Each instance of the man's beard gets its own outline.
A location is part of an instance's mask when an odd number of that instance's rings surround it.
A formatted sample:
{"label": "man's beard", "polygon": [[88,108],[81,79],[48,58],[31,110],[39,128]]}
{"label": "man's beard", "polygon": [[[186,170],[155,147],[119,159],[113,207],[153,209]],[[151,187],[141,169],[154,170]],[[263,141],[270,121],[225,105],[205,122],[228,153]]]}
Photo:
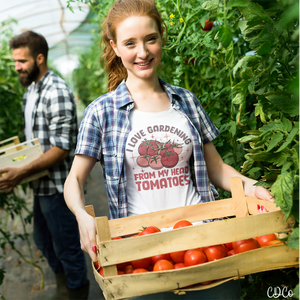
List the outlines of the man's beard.
{"label": "man's beard", "polygon": [[[40,72],[40,71],[36,63],[36,61],[34,61],[33,69],[28,72],[26,70],[27,76],[20,76],[20,74],[19,74],[19,78],[20,82],[23,87],[28,87],[32,82],[36,80]],[[20,73],[20,71],[18,72]]]}

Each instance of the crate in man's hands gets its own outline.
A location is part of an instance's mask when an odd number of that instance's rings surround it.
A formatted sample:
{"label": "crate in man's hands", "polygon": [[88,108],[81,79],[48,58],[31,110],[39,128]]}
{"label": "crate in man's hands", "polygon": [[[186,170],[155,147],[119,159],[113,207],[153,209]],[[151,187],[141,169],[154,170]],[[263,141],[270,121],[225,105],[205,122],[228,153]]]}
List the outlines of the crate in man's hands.
{"label": "crate in man's hands", "polygon": [[[0,141],[0,169],[3,169],[9,167],[17,168],[22,167],[26,165],[39,158],[43,153],[43,151],[38,138],[20,143],[19,137],[15,136],[5,140]],[[24,179],[20,184],[26,183],[39,178],[45,176],[49,174],[48,169],[43,171],[35,174]],[[5,177],[5,173],[1,175]]]}
{"label": "crate in man's hands", "polygon": [[[101,276],[93,266],[95,278],[103,292],[106,299],[123,299],[162,292],[171,291],[179,293],[210,288],[229,280],[237,279],[249,274],[270,270],[295,267],[299,267],[299,251],[288,247],[284,244],[261,248],[223,258],[219,260],[185,268],[165,271],[134,274],[117,275],[116,264],[153,256],[155,255],[227,243],[239,240],[246,239],[268,234],[291,231],[294,221],[291,217],[286,221],[285,215],[281,211],[274,203],[251,197],[245,197],[241,179],[232,177],[230,181],[232,194],[232,198],[206,203],[171,209],[119,219],[109,220],[105,217],[96,217],[98,260],[103,269],[105,277]],[[178,220],[186,219],[191,222],[220,218],[224,219],[213,222],[197,225],[136,237],[130,237],[117,240],[110,240],[114,237],[134,235],[143,226],[156,226],[160,228],[172,227]],[[257,205],[265,207],[268,213],[258,214]],[[89,214],[95,217],[92,205],[85,208]],[[205,286],[197,283],[215,280],[210,284]],[[189,288],[183,288],[195,284],[199,284]]]}

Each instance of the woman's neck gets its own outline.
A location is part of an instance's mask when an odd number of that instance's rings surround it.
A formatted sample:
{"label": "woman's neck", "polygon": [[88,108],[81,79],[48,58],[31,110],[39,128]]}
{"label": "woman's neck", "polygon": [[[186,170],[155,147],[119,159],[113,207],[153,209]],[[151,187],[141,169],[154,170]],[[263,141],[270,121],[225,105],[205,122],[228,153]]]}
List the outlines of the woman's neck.
{"label": "woman's neck", "polygon": [[170,105],[170,101],[166,93],[161,86],[157,75],[155,78],[147,80],[132,80],[129,77],[126,81],[126,85],[132,97],[135,104],[135,109],[142,111],[149,112],[157,112],[162,111],[168,109]]}

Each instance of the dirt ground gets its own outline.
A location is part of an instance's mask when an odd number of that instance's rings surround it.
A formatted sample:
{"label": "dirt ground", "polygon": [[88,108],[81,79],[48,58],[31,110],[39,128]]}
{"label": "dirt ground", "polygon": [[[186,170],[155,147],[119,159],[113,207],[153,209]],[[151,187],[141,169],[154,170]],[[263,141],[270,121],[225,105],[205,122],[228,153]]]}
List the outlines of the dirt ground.
{"label": "dirt ground", "polygon": [[[50,295],[54,293],[56,287],[54,274],[48,265],[46,261],[39,263],[45,274],[45,285],[43,290],[39,290],[36,288],[40,285],[41,277],[40,272],[32,266],[21,261],[18,254],[8,249],[0,262],[0,268],[4,268],[6,272],[3,283],[0,287],[0,300],[2,295],[6,300],[27,300],[31,299],[36,300],[41,300],[45,299],[46,295]],[[96,164],[88,180],[87,184],[86,205],[92,204],[94,207],[96,216],[108,216],[108,207],[102,175],[102,172],[100,164]],[[100,288],[94,277],[90,260],[88,255],[85,253],[88,270],[88,276],[90,283],[90,287],[89,300],[95,299],[100,300],[104,299]],[[41,253],[36,247],[33,241],[32,234],[33,229],[31,225],[27,225],[27,232],[30,233],[31,246],[34,257],[37,261],[41,255]],[[29,255],[29,251],[26,242],[20,239],[15,242],[16,248],[21,250],[22,253]],[[0,253],[0,257],[4,254]],[[20,223],[17,227],[19,228]]]}

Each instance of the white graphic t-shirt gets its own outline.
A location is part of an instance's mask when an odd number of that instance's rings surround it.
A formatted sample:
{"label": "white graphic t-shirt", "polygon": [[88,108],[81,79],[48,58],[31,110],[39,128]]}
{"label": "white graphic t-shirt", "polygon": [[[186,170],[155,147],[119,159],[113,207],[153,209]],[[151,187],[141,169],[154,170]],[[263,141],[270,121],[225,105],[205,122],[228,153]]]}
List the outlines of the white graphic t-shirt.
{"label": "white graphic t-shirt", "polygon": [[139,111],[133,109],[130,114],[131,129],[126,145],[125,155],[127,182],[128,211],[130,216],[140,214],[161,210],[200,203],[201,197],[196,191],[191,180],[189,162],[193,149],[191,134],[186,118],[171,107],[168,110],[156,113],[152,113]]}

